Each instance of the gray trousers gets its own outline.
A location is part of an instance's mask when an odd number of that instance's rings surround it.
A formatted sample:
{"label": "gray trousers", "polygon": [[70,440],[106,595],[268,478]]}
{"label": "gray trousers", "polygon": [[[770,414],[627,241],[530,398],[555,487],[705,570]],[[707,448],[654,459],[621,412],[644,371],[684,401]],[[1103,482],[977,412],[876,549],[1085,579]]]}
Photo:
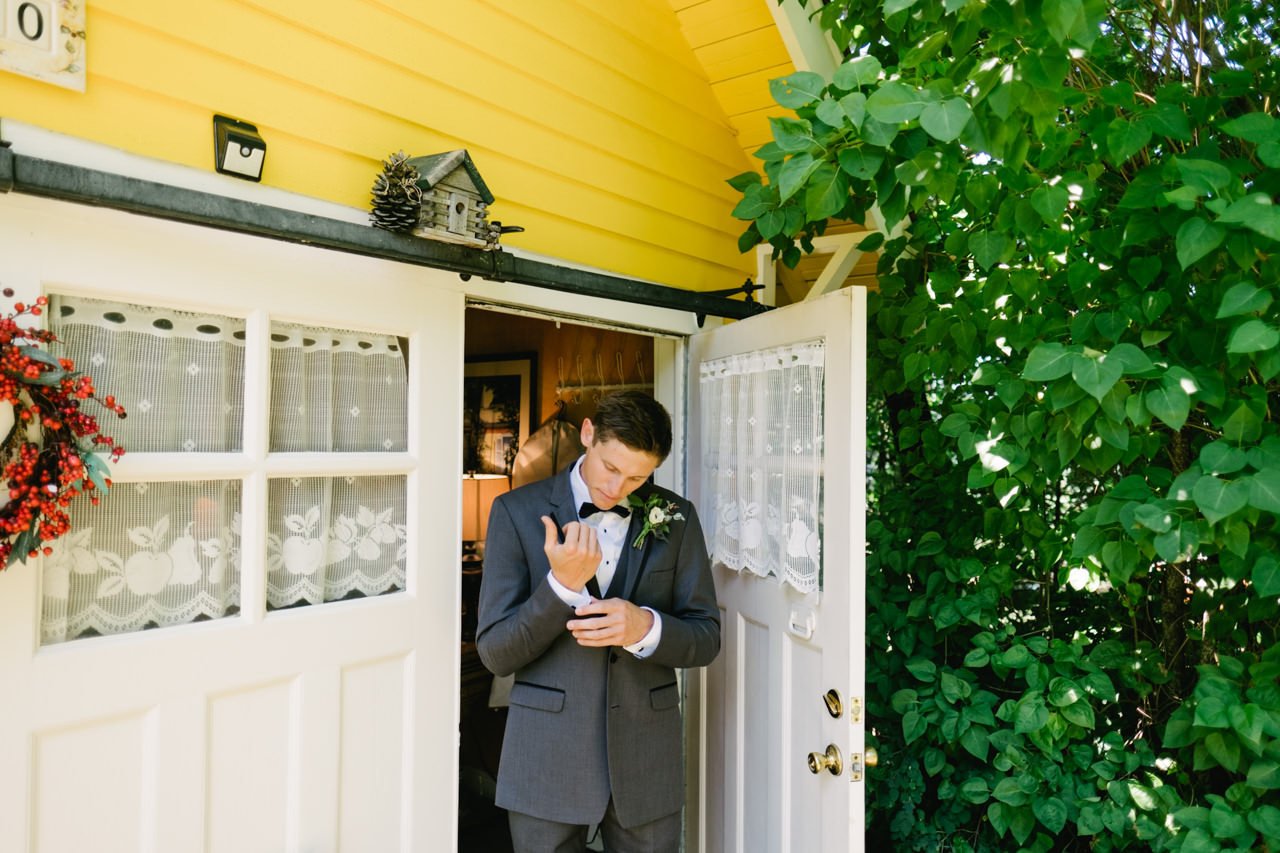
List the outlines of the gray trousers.
{"label": "gray trousers", "polygon": [[[636,827],[624,828],[619,823],[611,799],[600,827],[606,853],[679,853],[682,823],[680,811]],[[509,821],[514,850],[518,853],[585,853],[587,841],[588,826],[554,822],[515,812],[509,812]]]}

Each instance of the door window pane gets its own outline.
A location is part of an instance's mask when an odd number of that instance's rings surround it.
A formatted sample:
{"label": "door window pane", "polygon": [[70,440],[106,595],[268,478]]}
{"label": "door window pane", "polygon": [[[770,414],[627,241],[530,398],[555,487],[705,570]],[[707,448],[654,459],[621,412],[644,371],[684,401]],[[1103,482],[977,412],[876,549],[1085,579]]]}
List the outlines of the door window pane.
{"label": "door window pane", "polygon": [[122,420],[103,414],[102,429],[130,452],[228,452],[242,449],[244,406],[244,319],[55,294],[50,297],[50,328],[62,342],[51,348],[57,356],[71,358],[79,369],[91,375],[100,394],[113,394],[126,409],[129,417]]}
{"label": "door window pane", "polygon": [[117,483],[97,506],[84,499],[77,501],[72,530],[51,543],[52,554],[43,558],[43,584],[42,643],[49,644],[87,636],[108,635],[223,617],[239,612],[241,482],[203,481]]}
{"label": "door window pane", "polygon": [[405,589],[407,480],[404,476],[318,477],[271,479],[268,498],[267,607],[274,609],[389,593]]}
{"label": "door window pane", "polygon": [[403,350],[393,335],[361,333],[283,323],[272,323],[270,448],[274,451],[316,452],[403,451],[407,450],[407,373]]}
{"label": "door window pane", "polygon": [[712,558],[729,568],[777,578],[805,593],[821,588],[822,497],[823,491],[823,386],[825,350],[823,342],[811,342],[734,355],[701,364],[699,385],[703,400],[702,441],[703,451],[702,476],[707,535]]}

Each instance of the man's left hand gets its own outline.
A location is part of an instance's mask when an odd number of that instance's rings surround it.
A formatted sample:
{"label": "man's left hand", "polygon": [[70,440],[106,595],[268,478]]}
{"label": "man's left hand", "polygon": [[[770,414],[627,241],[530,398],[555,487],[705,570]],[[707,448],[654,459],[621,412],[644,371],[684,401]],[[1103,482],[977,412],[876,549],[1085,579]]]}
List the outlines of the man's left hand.
{"label": "man's left hand", "polygon": [[602,600],[595,600],[576,609],[575,613],[579,618],[568,621],[567,628],[581,645],[592,647],[625,646],[635,644],[645,637],[653,626],[654,617],[651,612],[624,599],[613,598]]}

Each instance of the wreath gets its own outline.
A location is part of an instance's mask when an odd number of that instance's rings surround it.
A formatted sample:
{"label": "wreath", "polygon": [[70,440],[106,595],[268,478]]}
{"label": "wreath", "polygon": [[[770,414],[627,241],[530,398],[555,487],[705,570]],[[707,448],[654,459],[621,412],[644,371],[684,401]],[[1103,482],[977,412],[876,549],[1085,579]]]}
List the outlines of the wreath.
{"label": "wreath", "polygon": [[[0,509],[0,571],[7,567],[12,557],[18,561],[53,551],[48,543],[67,533],[71,527],[68,508],[73,499],[86,492],[95,506],[99,501],[98,494],[110,488],[109,470],[97,452],[107,452],[112,462],[119,460],[125,449],[101,431],[95,417],[81,410],[82,402],[92,399],[122,419],[127,414],[112,396],[98,397],[91,377],[75,370],[73,360],[56,357],[43,348],[59,340],[51,330],[19,325],[20,318],[41,316],[48,300],[40,295],[33,306],[15,302],[13,311],[0,319],[0,400],[10,404],[14,421],[0,445],[8,501]],[[1,291],[6,299],[15,296],[12,287]]]}

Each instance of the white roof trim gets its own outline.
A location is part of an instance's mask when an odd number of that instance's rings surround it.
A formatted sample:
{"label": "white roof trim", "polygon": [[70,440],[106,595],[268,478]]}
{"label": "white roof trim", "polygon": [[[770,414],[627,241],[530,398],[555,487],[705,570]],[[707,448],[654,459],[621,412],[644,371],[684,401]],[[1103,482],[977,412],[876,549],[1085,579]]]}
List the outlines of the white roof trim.
{"label": "white roof trim", "polygon": [[780,35],[797,70],[812,71],[829,80],[843,60],[838,49],[827,33],[810,16],[810,12],[816,12],[820,5],[811,0],[809,8],[802,8],[797,0],[761,0],[768,5]]}

